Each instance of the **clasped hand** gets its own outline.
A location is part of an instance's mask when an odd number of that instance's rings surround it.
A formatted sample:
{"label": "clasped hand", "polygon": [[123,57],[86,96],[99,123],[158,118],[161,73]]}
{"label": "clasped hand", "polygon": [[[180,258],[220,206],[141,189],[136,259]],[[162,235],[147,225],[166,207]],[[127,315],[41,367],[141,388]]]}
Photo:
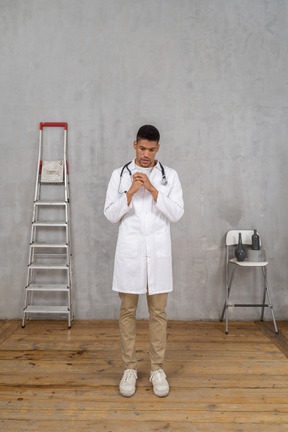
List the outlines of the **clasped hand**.
{"label": "clasped hand", "polygon": [[158,192],[152,184],[146,174],[138,172],[137,171],[134,175],[133,173],[133,179],[131,187],[127,193],[127,200],[128,204],[129,204],[134,194],[139,190],[142,185],[145,189],[150,192],[153,197],[155,201],[157,201],[158,193]]}
{"label": "clasped hand", "polygon": [[146,174],[139,172],[135,172],[137,173],[133,174],[133,179],[132,186],[131,186],[135,192],[139,190],[141,186],[144,186],[145,189],[149,191],[151,191],[153,187],[149,179]]}

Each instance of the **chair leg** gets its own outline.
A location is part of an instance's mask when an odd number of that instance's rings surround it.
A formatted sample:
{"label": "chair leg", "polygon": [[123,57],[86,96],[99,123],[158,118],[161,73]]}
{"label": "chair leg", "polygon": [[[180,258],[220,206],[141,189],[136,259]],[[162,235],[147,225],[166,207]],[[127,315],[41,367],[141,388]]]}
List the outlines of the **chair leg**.
{"label": "chair leg", "polygon": [[225,302],[221,317],[220,321],[223,321],[225,315],[225,323],[226,321],[225,328],[225,333],[228,334],[228,316],[229,310],[228,306],[229,294],[229,289],[226,282],[225,293]]}
{"label": "chair leg", "polygon": [[225,301],[222,313],[220,320],[222,322],[224,318],[227,306],[226,305],[226,299]]}
{"label": "chair leg", "polygon": [[225,334],[228,334],[228,324],[229,316],[228,318],[229,310],[228,305],[226,308],[226,314],[225,329]]}
{"label": "chair leg", "polygon": [[[264,282],[264,286],[263,299],[262,306],[263,304],[262,308],[261,317],[261,321],[264,321],[264,313],[265,309],[266,295],[267,290],[265,282],[265,277],[263,272]],[[263,268],[262,269],[263,271]]]}
{"label": "chair leg", "polygon": [[[228,315],[229,311],[228,302],[228,298],[226,295],[226,300],[224,306],[222,314],[220,321],[222,322],[224,319],[224,315],[225,317],[225,323],[226,321],[225,328],[225,333],[228,334]],[[227,288],[226,289],[227,291]]]}
{"label": "chair leg", "polygon": [[270,292],[267,280],[267,270],[263,268],[262,267],[263,272],[265,287],[266,287],[266,291],[268,299],[269,305],[271,312],[274,325],[275,333],[278,334],[279,334],[274,313],[272,301]]}
{"label": "chair leg", "polygon": [[226,281],[225,294],[225,302],[221,318],[221,321],[223,321],[225,315],[225,323],[226,321],[225,328],[225,333],[228,334],[228,326],[229,316],[228,318],[229,311],[229,307],[228,305],[231,288],[232,283],[236,269],[234,266],[230,276],[230,280],[227,279]]}

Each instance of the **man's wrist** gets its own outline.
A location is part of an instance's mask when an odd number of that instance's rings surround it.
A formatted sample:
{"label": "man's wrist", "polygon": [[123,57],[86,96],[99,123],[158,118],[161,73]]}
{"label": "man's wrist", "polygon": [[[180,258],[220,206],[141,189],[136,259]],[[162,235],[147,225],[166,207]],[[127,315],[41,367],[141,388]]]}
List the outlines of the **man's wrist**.
{"label": "man's wrist", "polygon": [[158,191],[154,186],[151,191],[150,189],[150,192],[155,201],[157,202],[158,195]]}
{"label": "man's wrist", "polygon": [[132,199],[133,195],[131,192],[127,191],[126,194],[127,201],[127,205],[129,206]]}

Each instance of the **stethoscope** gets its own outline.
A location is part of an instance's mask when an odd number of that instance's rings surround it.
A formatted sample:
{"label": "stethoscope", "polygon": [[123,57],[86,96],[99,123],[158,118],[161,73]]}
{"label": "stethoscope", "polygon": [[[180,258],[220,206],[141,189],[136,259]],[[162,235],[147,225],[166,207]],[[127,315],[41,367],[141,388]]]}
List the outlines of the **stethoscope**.
{"label": "stethoscope", "polygon": [[[132,161],[129,162],[123,166],[123,167],[120,174],[120,179],[119,183],[118,192],[120,194],[128,192],[126,191],[121,192],[120,189],[122,181],[122,177],[125,170],[126,169],[130,175],[131,183],[133,182],[132,175],[132,173],[129,167]],[[162,177],[161,184],[165,186],[168,184],[165,173],[165,170],[160,161],[159,163],[161,169],[162,175]]]}

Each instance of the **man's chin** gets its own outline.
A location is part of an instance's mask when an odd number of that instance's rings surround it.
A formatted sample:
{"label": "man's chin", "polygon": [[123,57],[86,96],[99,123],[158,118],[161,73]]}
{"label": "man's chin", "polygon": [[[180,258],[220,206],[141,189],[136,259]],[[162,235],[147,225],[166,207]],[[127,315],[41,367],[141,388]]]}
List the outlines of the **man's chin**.
{"label": "man's chin", "polygon": [[140,166],[144,168],[147,168],[151,166],[151,160],[147,161],[141,161],[140,159]]}

